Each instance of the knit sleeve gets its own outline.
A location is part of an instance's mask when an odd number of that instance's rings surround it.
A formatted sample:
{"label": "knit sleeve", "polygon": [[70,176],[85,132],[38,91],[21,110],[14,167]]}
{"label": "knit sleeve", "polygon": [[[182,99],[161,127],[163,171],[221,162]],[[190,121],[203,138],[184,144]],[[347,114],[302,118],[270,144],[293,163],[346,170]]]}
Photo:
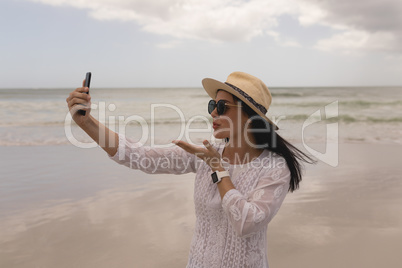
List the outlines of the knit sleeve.
{"label": "knit sleeve", "polygon": [[290,172],[286,164],[281,167],[273,167],[261,173],[256,186],[251,192],[244,195],[235,189],[229,190],[224,196],[222,200],[222,206],[233,228],[240,237],[246,236],[256,232],[267,226],[279,209],[287,193],[290,180]]}
{"label": "knit sleeve", "polygon": [[198,161],[196,156],[187,152],[181,148],[172,144],[172,147],[164,148],[154,148],[149,146],[145,146],[140,143],[132,141],[131,139],[119,134],[119,143],[117,152],[114,156],[108,155],[109,158],[120,164],[133,169],[137,169],[149,174],[181,174],[193,172],[196,172],[197,162]]}

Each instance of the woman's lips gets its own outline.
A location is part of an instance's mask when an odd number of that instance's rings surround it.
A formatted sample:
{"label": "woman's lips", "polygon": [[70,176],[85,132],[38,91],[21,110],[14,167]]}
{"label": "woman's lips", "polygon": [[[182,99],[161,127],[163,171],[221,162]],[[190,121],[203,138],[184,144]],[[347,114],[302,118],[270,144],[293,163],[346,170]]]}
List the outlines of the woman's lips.
{"label": "woman's lips", "polygon": [[219,124],[213,123],[213,129],[215,129],[219,127]]}

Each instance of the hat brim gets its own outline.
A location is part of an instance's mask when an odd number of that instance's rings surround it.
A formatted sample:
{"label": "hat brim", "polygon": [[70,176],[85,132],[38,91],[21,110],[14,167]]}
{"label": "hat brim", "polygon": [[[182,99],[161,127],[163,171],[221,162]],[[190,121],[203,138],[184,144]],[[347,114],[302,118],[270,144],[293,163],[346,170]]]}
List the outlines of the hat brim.
{"label": "hat brim", "polygon": [[205,90],[209,96],[213,99],[215,99],[218,90],[222,90],[226,91],[231,94],[234,95],[245,103],[252,109],[260,116],[274,126],[275,130],[279,129],[277,125],[274,123],[264,114],[258,109],[247,99],[238,92],[228,85],[217,80],[210,78],[206,78],[202,80],[202,84]]}

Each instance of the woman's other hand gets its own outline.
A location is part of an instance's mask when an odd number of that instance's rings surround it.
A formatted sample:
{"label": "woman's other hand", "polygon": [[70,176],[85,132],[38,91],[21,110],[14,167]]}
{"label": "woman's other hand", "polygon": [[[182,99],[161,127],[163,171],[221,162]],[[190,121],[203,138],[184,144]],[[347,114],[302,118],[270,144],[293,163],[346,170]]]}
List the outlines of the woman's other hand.
{"label": "woman's other hand", "polygon": [[205,147],[196,146],[180,140],[174,140],[172,142],[186,151],[190,153],[195,155],[204,161],[210,166],[213,171],[220,171],[224,170],[223,166],[221,162],[221,156],[219,152],[214,148],[211,145],[207,140],[204,140],[203,143]]}

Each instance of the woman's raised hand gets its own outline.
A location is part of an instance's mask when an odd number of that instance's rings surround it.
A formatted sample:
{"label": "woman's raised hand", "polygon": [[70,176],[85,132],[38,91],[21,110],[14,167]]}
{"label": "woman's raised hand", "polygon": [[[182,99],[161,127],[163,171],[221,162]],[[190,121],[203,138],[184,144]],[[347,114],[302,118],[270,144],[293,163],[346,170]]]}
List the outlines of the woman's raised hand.
{"label": "woman's raised hand", "polygon": [[[68,105],[68,107],[73,119],[77,124],[77,125],[81,126],[85,124],[89,118],[89,116],[91,108],[91,101],[90,103],[91,98],[89,94],[89,89],[88,87],[84,87],[85,83],[85,79],[83,82],[83,86],[72,91],[66,99],[66,101]],[[81,115],[78,111],[79,110],[83,110],[87,113],[85,115]]]}
{"label": "woman's raised hand", "polygon": [[204,161],[210,166],[213,171],[222,170],[223,166],[221,162],[221,156],[219,152],[214,148],[211,145],[207,140],[204,140],[203,143],[205,147],[196,146],[180,140],[174,140],[172,142],[186,151],[190,153],[195,155]]}

